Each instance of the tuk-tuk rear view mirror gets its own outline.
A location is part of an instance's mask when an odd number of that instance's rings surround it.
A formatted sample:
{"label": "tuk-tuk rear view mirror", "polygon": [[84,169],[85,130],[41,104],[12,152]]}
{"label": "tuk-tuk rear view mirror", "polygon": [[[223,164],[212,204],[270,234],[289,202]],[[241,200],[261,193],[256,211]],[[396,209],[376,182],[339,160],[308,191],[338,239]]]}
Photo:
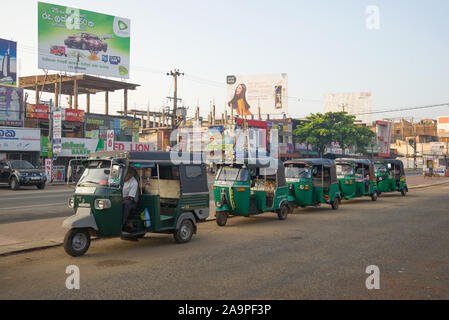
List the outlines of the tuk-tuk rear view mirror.
{"label": "tuk-tuk rear view mirror", "polygon": [[109,175],[111,171],[110,169],[105,169],[104,171],[105,175]]}

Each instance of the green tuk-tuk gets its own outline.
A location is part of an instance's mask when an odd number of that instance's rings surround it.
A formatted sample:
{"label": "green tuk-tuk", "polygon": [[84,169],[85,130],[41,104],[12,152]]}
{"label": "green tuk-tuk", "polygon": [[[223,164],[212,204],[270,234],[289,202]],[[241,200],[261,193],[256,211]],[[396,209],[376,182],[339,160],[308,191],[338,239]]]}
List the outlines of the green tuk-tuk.
{"label": "green tuk-tuk", "polygon": [[394,159],[386,159],[384,160],[377,160],[374,164],[378,190],[379,195],[384,192],[394,192],[396,191],[401,192],[401,196],[406,196],[408,190],[405,173],[402,161]]}
{"label": "green tuk-tuk", "polygon": [[340,159],[336,159],[336,170],[342,196],[346,200],[359,197],[370,196],[372,201],[376,201],[378,197],[377,185],[373,161],[365,159],[338,158]]}
{"label": "green tuk-tuk", "polygon": [[[96,152],[83,162],[85,169],[76,186],[75,192],[68,200],[68,206],[74,209],[75,214],[64,221],[62,226],[70,228],[65,237],[64,242],[65,251],[71,256],[81,256],[89,249],[91,236],[104,237],[121,237],[125,240],[136,240],[143,237],[147,233],[166,233],[173,234],[176,242],[183,243],[188,242],[197,230],[197,223],[206,219],[209,215],[209,197],[206,168],[205,164],[200,161],[194,161],[192,154],[189,162],[180,163],[171,161],[170,152],[113,152]],[[129,168],[134,168],[137,173],[135,177],[139,185],[137,205],[126,221],[134,226],[132,233],[122,231],[123,201],[122,197],[124,178]]]}
{"label": "green tuk-tuk", "polygon": [[276,212],[280,220],[285,220],[291,211],[288,201],[288,191],[285,178],[283,164],[280,160],[276,160],[278,165],[274,168],[270,166],[270,161],[264,161],[259,159],[239,164],[238,163],[221,165],[216,177],[214,184],[212,187],[216,209],[216,223],[220,226],[225,226],[229,215],[238,216],[248,216],[260,214],[266,212]]}
{"label": "green tuk-tuk", "polygon": [[288,201],[295,206],[305,207],[310,206],[318,206],[322,203],[330,204],[333,210],[337,210],[341,201],[341,194],[336,174],[336,169],[335,162],[330,159],[325,159],[318,158],[314,159],[295,159],[285,162],[285,174],[289,191]]}

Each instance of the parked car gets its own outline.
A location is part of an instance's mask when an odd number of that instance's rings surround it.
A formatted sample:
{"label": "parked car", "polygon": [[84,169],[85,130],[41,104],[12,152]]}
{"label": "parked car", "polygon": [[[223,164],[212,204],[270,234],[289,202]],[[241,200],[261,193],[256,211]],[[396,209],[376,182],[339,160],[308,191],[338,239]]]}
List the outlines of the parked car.
{"label": "parked car", "polygon": [[56,55],[59,56],[67,56],[66,51],[66,47],[62,46],[52,46],[50,49],[50,54]]}
{"label": "parked car", "polygon": [[17,190],[21,186],[37,186],[38,189],[44,189],[47,178],[46,179],[45,170],[36,168],[29,162],[24,160],[0,160],[0,184],[5,184],[9,185],[12,190]]}
{"label": "parked car", "polygon": [[95,51],[97,52],[102,51],[106,52],[108,47],[107,43],[102,41],[99,36],[94,34],[84,33],[79,33],[81,34],[76,34],[72,36],[68,36],[64,41],[65,45],[69,48],[81,49],[84,50]]}

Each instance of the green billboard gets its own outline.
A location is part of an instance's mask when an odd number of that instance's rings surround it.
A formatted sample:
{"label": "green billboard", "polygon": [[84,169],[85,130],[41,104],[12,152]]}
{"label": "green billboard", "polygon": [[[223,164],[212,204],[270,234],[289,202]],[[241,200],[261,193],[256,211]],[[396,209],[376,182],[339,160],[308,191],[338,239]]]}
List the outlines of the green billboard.
{"label": "green billboard", "polygon": [[38,2],[38,44],[39,50],[38,67],[44,69],[80,73],[129,79],[130,51],[130,23],[129,19],[63,6]]}

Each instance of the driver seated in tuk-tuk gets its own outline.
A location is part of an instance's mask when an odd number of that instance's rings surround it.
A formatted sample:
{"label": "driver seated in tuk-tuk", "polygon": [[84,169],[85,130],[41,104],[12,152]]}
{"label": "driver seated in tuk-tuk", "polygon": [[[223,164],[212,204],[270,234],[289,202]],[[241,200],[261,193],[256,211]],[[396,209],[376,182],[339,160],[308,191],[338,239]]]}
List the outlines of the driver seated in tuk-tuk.
{"label": "driver seated in tuk-tuk", "polygon": [[137,207],[138,197],[138,183],[135,177],[136,173],[134,168],[130,167],[125,178],[125,182],[123,188],[123,215],[122,226],[125,231],[132,232],[133,227],[132,222],[126,225],[130,212]]}

